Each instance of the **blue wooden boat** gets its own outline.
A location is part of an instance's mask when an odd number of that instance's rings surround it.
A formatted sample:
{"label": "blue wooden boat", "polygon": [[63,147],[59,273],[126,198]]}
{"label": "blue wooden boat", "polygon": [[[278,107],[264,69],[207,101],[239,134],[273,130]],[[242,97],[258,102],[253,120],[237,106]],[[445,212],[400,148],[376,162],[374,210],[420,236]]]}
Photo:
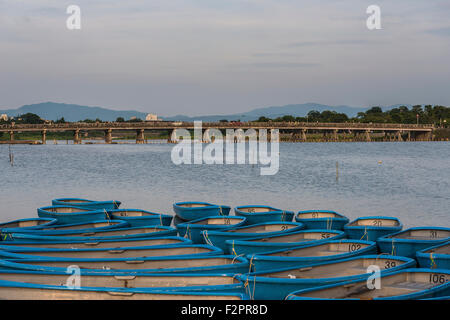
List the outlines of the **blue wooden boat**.
{"label": "blue wooden boat", "polygon": [[92,209],[79,207],[74,207],[65,205],[67,206],[51,206],[39,208],[37,210],[38,216],[42,218],[49,218],[56,219],[58,224],[65,224],[84,223],[96,220],[103,220],[108,218],[106,211]]}
{"label": "blue wooden boat", "polygon": [[98,210],[111,210],[118,209],[121,203],[122,202],[114,200],[108,201],[97,201],[85,199],[75,198],[61,198],[52,200],[52,206],[72,206],[91,209]]}
{"label": "blue wooden boat", "polygon": [[182,219],[187,221],[196,220],[213,216],[228,216],[230,212],[231,207],[227,206],[213,204],[205,202],[180,202],[173,204],[173,209],[176,215]]}
{"label": "blue wooden boat", "polygon": [[[236,274],[249,272],[249,262],[246,258],[223,255],[215,256],[189,256],[148,257],[137,260],[127,259],[111,259],[107,260],[91,259],[77,259],[76,264],[83,273],[100,273],[105,272],[105,270],[124,273],[131,275],[138,273],[154,274],[158,273],[207,274]],[[66,272],[68,267],[73,266],[73,261],[65,259],[42,258],[40,259],[16,259],[0,260],[0,269],[15,269],[54,272]]]}
{"label": "blue wooden boat", "polygon": [[332,240],[317,244],[306,244],[302,246],[267,252],[261,254],[249,255],[247,256],[251,263],[253,272],[257,272],[272,269],[277,269],[286,267],[299,267],[299,268],[313,264],[329,261],[344,259],[352,257],[377,253],[376,243],[369,241],[340,239],[342,240]]}
{"label": "blue wooden boat", "polygon": [[306,211],[299,211],[295,217],[295,221],[300,222],[305,224],[307,229],[316,229],[339,230],[343,230],[345,224],[349,222],[348,218],[334,211],[326,210],[308,210]]}
{"label": "blue wooden boat", "polygon": [[133,227],[107,230],[95,232],[83,233],[85,232],[77,233],[75,232],[70,234],[58,235],[37,235],[30,233],[15,233],[1,234],[2,241],[17,241],[40,242],[63,241],[70,241],[68,242],[78,241],[89,242],[107,240],[117,240],[137,238],[162,237],[169,236],[176,236],[178,231],[174,228],[166,226],[150,226],[148,227]]}
{"label": "blue wooden boat", "polygon": [[205,243],[202,235],[200,231],[206,230],[210,231],[215,230],[221,230],[243,226],[246,222],[246,218],[241,217],[217,216],[211,216],[211,217],[194,220],[185,223],[181,223],[176,226],[179,236],[184,236],[193,241],[193,243]]}
{"label": "blue wooden boat", "polygon": [[384,216],[369,216],[365,217],[361,217],[349,223],[344,226],[344,230],[347,234],[347,238],[352,239],[357,239],[371,241],[375,241],[379,238],[383,236],[401,231],[403,227],[402,223],[397,218]]}
{"label": "blue wooden boat", "polygon": [[182,223],[189,222],[186,220],[184,220],[179,217],[176,215],[174,215],[173,218],[172,222],[175,227],[179,224]]}
{"label": "blue wooden boat", "polygon": [[227,254],[231,254],[232,253],[226,245],[226,240],[239,239],[261,236],[265,237],[266,236],[284,234],[293,232],[304,229],[304,224],[293,222],[266,222],[252,225],[248,225],[236,228],[221,230],[222,231],[209,230],[205,230],[201,232],[205,243],[219,247]]}
{"label": "blue wooden boat", "polygon": [[71,249],[45,248],[37,248],[17,247],[14,252],[6,251],[0,251],[0,258],[5,259],[51,259],[73,261],[80,259],[89,259],[104,260],[115,259],[113,260],[123,259],[127,260],[151,257],[180,256],[211,255],[215,256],[224,254],[221,249],[207,245],[162,245],[158,246],[127,247],[113,248]]}
{"label": "blue wooden boat", "polygon": [[335,230],[319,230],[309,229],[307,230],[302,230],[293,232],[286,234],[271,235],[262,237],[256,237],[244,239],[230,240],[225,241],[227,251],[237,255],[248,255],[267,252],[277,250],[288,249],[294,247],[298,247],[307,244],[318,244],[325,241],[341,239],[345,237],[345,233],[343,231]]}
{"label": "blue wooden boat", "polygon": [[246,223],[250,225],[268,222],[280,221],[283,222],[291,222],[294,216],[294,212],[290,211],[287,211],[263,205],[248,205],[246,206],[239,206],[234,209],[236,216],[241,216],[247,219]]}
{"label": "blue wooden boat", "polygon": [[53,218],[26,218],[24,219],[20,219],[7,222],[0,223],[0,232],[6,229],[19,229],[23,232],[33,230],[37,230],[57,224],[57,220]]}
{"label": "blue wooden boat", "polygon": [[42,241],[37,242],[21,241],[18,240],[14,241],[0,242],[0,250],[12,252],[19,252],[24,247],[31,249],[32,248],[40,249],[41,248],[74,249],[101,248],[111,248],[132,247],[143,246],[166,245],[175,245],[179,246],[183,245],[192,244],[192,241],[184,237],[172,236],[166,237],[152,237],[146,238],[146,237],[126,239],[116,240],[97,240],[88,242],[82,241],[67,241],[61,240],[48,242]]}
{"label": "blue wooden boat", "polygon": [[416,263],[414,259],[402,257],[383,255],[368,255],[366,256],[359,256],[337,261],[326,262],[300,268],[296,266],[287,268],[275,269],[238,276],[238,279],[247,284],[246,291],[250,298],[257,300],[283,300],[289,293],[300,290],[353,280],[358,280],[367,279],[372,273],[367,270],[369,266],[376,266],[380,268],[380,276],[403,269],[415,267]]}
{"label": "blue wooden boat", "polygon": [[63,225],[59,224],[41,228],[42,229],[23,230],[20,228],[8,228],[2,229],[1,233],[29,233],[37,235],[61,235],[77,233],[89,233],[102,231],[107,230],[124,228],[129,226],[128,222],[120,220],[98,220],[96,221],[86,222]]}
{"label": "blue wooden boat", "polygon": [[376,241],[381,252],[402,256],[416,258],[416,252],[430,247],[450,241],[450,228],[438,227],[416,227],[381,237]]}
{"label": "blue wooden boat", "polygon": [[442,244],[421,250],[416,253],[416,258],[418,262],[420,267],[424,268],[428,268],[435,269],[433,268],[444,269],[450,269],[450,241]]}
{"label": "blue wooden boat", "polygon": [[131,227],[146,226],[159,225],[170,226],[173,218],[174,217],[169,215],[158,213],[150,212],[145,210],[135,209],[119,209],[115,210],[108,210],[107,212],[114,221],[116,219],[126,221]]}
{"label": "blue wooden boat", "polygon": [[115,300],[199,300],[203,301],[208,300],[246,300],[249,298],[244,294],[240,293],[218,292],[201,292],[195,291],[191,292],[163,290],[146,290],[122,288],[78,287],[73,287],[57,285],[49,285],[12,281],[0,280],[0,299],[19,300]]}
{"label": "blue wooden boat", "polygon": [[[105,271],[101,273],[92,274],[86,273],[80,270],[80,275],[82,279],[81,283],[83,287],[99,288],[126,288],[139,290],[139,292],[151,292],[157,290],[191,292],[202,292],[245,293],[244,287],[243,283],[232,274],[212,275],[182,274],[169,274],[165,273],[157,274],[151,274],[139,273],[132,275],[110,271]],[[7,281],[15,281],[35,284],[69,286],[74,284],[67,280],[72,272],[56,272],[40,271],[18,270],[0,270],[0,280]]]}
{"label": "blue wooden boat", "polygon": [[380,276],[380,289],[369,289],[367,280],[355,280],[308,289],[299,290],[291,293],[287,296],[287,300],[311,300],[334,299],[391,300],[403,300],[433,298],[450,295],[450,270],[446,269],[425,269],[413,268],[401,270]]}

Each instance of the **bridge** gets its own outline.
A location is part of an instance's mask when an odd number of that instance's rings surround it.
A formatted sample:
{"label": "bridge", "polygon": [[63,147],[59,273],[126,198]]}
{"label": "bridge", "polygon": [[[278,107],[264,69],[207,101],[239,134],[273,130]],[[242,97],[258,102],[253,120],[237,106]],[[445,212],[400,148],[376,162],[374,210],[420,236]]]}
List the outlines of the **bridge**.
{"label": "bridge", "polygon": [[[253,129],[257,131],[263,129],[278,129],[280,133],[280,140],[294,142],[323,141],[428,141],[433,140],[434,125],[420,124],[348,123],[277,122],[202,122],[202,135],[212,128],[222,130],[231,129],[235,130],[240,129],[244,130]],[[105,144],[113,143],[113,132],[124,131],[131,131],[136,132],[136,143],[146,143],[145,132],[169,132],[168,142],[176,142],[177,130],[181,129],[194,130],[194,122],[152,121],[154,122],[108,122],[86,123],[81,122],[54,124],[20,124],[0,125],[0,132],[9,134],[10,142],[14,141],[15,134],[25,132],[41,132],[41,143],[46,144],[47,132],[73,132],[73,140],[75,144],[81,144],[83,134],[94,131],[103,131]]]}

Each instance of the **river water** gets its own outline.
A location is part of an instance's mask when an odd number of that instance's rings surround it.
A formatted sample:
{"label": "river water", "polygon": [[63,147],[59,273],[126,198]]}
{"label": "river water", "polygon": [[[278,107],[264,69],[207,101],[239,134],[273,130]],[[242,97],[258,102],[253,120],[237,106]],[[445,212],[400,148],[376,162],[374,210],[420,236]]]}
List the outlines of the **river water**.
{"label": "river water", "polygon": [[[316,143],[281,143],[279,149],[280,164],[278,173],[271,176],[260,176],[260,165],[174,165],[171,160],[171,151],[174,145],[153,143],[140,145],[132,144],[91,144],[75,145],[60,141],[56,146],[51,142],[46,145],[12,145],[11,150],[14,155],[14,166],[10,166],[8,145],[0,145],[0,221],[36,216],[38,207],[50,205],[53,198],[64,197],[75,197],[99,200],[121,200],[123,208],[137,208],[157,212],[173,214],[172,203],[182,201],[202,201],[232,206],[255,204],[263,204],[294,211],[316,209],[334,210],[345,215],[352,220],[360,216],[383,215],[399,217],[405,227],[422,226],[450,226],[450,142]],[[338,179],[336,175],[336,161],[338,165]]]}

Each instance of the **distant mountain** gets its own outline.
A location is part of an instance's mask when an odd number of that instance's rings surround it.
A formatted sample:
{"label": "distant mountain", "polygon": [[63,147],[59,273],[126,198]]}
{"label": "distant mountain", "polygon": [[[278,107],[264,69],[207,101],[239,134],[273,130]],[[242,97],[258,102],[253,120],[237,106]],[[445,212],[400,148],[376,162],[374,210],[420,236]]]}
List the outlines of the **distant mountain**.
{"label": "distant mountain", "polygon": [[[352,107],[343,105],[337,106],[332,106],[314,103],[306,103],[304,104],[296,104],[281,106],[274,106],[254,109],[248,112],[236,114],[222,115],[213,115],[189,117],[184,115],[178,115],[171,117],[166,117],[163,119],[173,121],[177,120],[182,121],[188,121],[199,120],[212,122],[224,119],[231,121],[239,120],[244,121],[250,121],[255,120],[262,116],[269,118],[275,118],[287,115],[291,115],[295,117],[303,117],[307,115],[309,111],[315,110],[321,112],[326,110],[335,111],[339,113],[344,113],[351,117],[356,116],[358,112],[363,112],[371,108],[363,107]],[[390,110],[401,105],[382,107],[383,110]],[[405,105],[409,107],[411,105]]]}
{"label": "distant mountain", "polygon": [[48,120],[56,120],[64,117],[64,120],[73,122],[81,120],[90,119],[94,120],[98,118],[104,121],[115,121],[118,117],[122,117],[125,119],[130,119],[131,117],[135,117],[145,119],[146,113],[135,111],[120,111],[112,110],[100,107],[91,107],[72,104],[57,103],[51,102],[46,102],[37,104],[25,105],[17,109],[4,110],[0,110],[0,114],[6,114],[11,117],[30,112],[38,115],[42,118]]}
{"label": "distant mountain", "polygon": [[[136,111],[119,111],[98,107],[93,107],[70,104],[48,102],[36,104],[25,105],[17,109],[4,110],[0,110],[0,114],[6,114],[11,117],[30,112],[38,115],[42,118],[48,120],[56,120],[64,117],[65,120],[73,122],[86,119],[90,119],[94,120],[98,118],[104,121],[115,121],[118,117],[122,117],[126,120],[135,117],[145,119],[147,113]],[[291,115],[297,117],[305,117],[310,110],[323,111],[328,110],[346,114],[350,117],[356,116],[358,112],[364,112],[370,108],[364,107],[352,107],[343,105],[337,106],[332,106],[313,103],[306,103],[304,104],[296,104],[281,106],[274,106],[254,109],[249,112],[225,115],[216,115],[194,116],[179,115],[167,117],[159,117],[164,120],[173,121],[188,121],[199,120],[207,122],[212,122],[225,119],[231,121],[241,120],[242,121],[250,121],[255,120],[262,116],[270,118],[276,118],[285,115]],[[401,105],[393,105],[395,106],[382,107],[385,111]],[[412,105],[405,105],[409,107]]]}

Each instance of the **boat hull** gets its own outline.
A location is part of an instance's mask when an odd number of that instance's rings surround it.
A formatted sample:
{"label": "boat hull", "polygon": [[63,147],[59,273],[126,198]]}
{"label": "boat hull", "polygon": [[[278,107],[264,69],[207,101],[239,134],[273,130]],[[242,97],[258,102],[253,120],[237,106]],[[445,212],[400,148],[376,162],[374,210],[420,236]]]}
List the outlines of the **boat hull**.
{"label": "boat hull", "polygon": [[[287,211],[266,206],[241,206],[235,208],[235,215],[245,217],[247,220],[246,224],[250,225],[264,223],[279,221],[280,222],[291,222],[294,216],[294,212],[290,211]],[[262,212],[258,212],[258,209],[263,210],[269,210]]]}
{"label": "boat hull", "polygon": [[[113,220],[121,220],[125,221],[132,227],[138,227],[158,225],[170,226],[172,222],[173,216],[157,213],[150,212],[142,210],[134,209],[120,209],[116,210],[108,210],[108,213]],[[142,212],[150,214],[149,215],[135,216],[130,216],[126,215],[131,211],[135,211]]]}
{"label": "boat hull", "polygon": [[[347,238],[351,239],[355,239],[371,241],[376,241],[378,238],[401,231],[403,227],[401,223],[397,218],[378,216],[373,216],[369,217],[363,217],[359,218],[352,222],[345,225],[344,230],[347,235]],[[384,221],[392,222],[393,226],[383,226]],[[361,221],[365,221],[369,224],[367,225],[353,225],[361,222]]]}
{"label": "boat hull", "polygon": [[[228,216],[232,207],[226,206],[221,206],[208,203],[204,202],[181,202],[173,204],[173,209],[176,215],[183,220],[188,221],[211,217],[212,216],[221,216],[219,215]],[[184,205],[191,205],[194,207],[184,207]],[[205,206],[198,207],[195,205],[203,205]]]}
{"label": "boat hull", "polygon": [[52,200],[52,205],[55,206],[61,205],[64,206],[71,205],[73,206],[87,208],[97,210],[111,210],[118,209],[121,203],[120,201],[110,200],[112,201],[95,201],[86,199],[74,198],[61,198]]}
{"label": "boat hull", "polygon": [[[307,229],[315,229],[338,230],[343,230],[344,226],[350,222],[348,218],[336,212],[327,210],[308,210],[306,211],[299,211],[295,217],[295,221],[299,222],[304,223]],[[318,213],[318,217],[304,218],[303,217],[310,214],[314,215],[314,213]],[[326,217],[320,218],[320,214],[330,215],[330,217]]]}
{"label": "boat hull", "polygon": [[446,243],[431,247],[417,252],[416,254],[416,258],[418,262],[420,267],[424,268],[428,268],[449,269],[450,271],[450,242],[446,242]]}

